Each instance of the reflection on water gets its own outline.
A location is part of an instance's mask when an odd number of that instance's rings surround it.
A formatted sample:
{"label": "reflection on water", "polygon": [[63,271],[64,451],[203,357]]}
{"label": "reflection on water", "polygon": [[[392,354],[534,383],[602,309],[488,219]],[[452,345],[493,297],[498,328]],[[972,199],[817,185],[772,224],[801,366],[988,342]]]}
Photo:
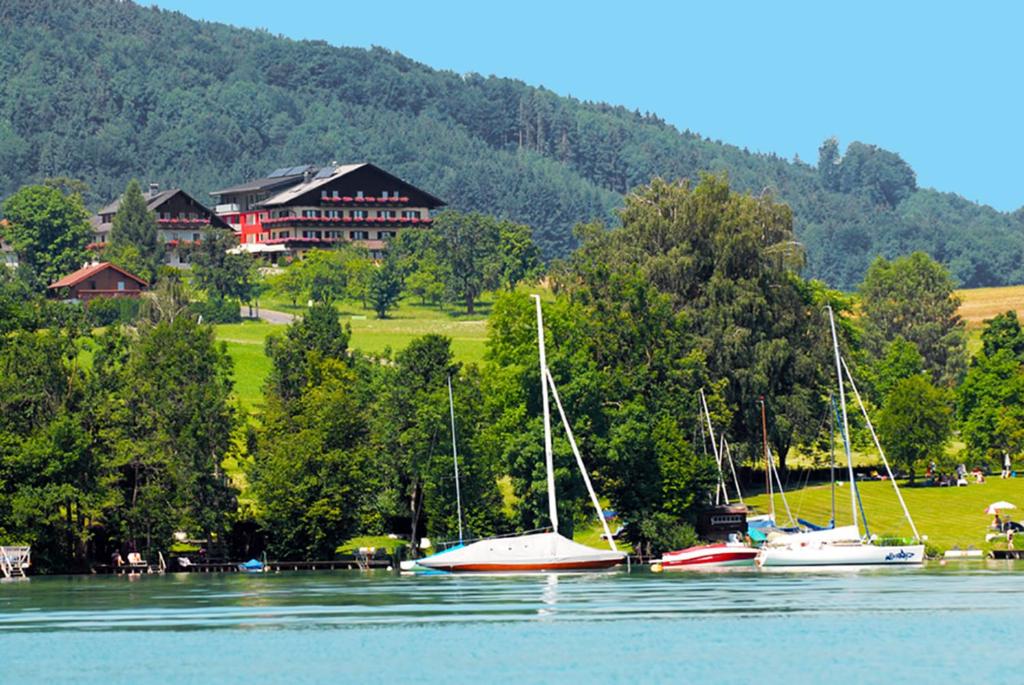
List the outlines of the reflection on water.
{"label": "reflection on water", "polygon": [[[961,668],[975,681],[1008,682],[1005,667],[1024,664],[1009,646],[1024,639],[1024,576],[1006,562],[842,573],[763,573],[752,571],[706,574],[652,574],[648,572],[514,576],[441,576],[405,577],[384,573],[337,572],[254,575],[178,575],[141,577],[132,582],[123,577],[36,578],[29,582],[0,584],[0,652],[16,655],[4,668],[29,680],[117,682],[126,649],[180,676],[190,675],[190,659],[200,658],[193,676],[200,679],[258,677],[264,682],[336,679],[341,668],[371,677],[380,669],[427,683],[440,658],[453,669],[445,678],[462,683],[485,667],[491,681],[592,682],[670,678],[684,662],[691,676],[712,678],[724,659],[742,674],[759,680],[829,678],[837,663],[856,653],[852,669],[863,682],[881,681],[897,672],[915,680],[932,671],[945,683]],[[988,636],[995,625],[999,639]]]}
{"label": "reflection on water", "polygon": [[343,572],[263,575],[215,575],[179,574],[169,576],[35,578],[31,582],[0,585],[0,630],[60,631],[65,630],[203,629],[269,626],[352,626],[366,624],[548,620],[577,621],[637,618],[651,619],[707,617],[718,615],[785,615],[797,613],[877,613],[969,609],[982,607],[1005,608],[1024,599],[1023,576],[1006,572],[1007,565],[964,565],[958,568],[864,570],[854,573],[730,571],[726,573],[652,574],[647,572],[587,574],[475,575],[404,577],[382,572],[363,574]]}

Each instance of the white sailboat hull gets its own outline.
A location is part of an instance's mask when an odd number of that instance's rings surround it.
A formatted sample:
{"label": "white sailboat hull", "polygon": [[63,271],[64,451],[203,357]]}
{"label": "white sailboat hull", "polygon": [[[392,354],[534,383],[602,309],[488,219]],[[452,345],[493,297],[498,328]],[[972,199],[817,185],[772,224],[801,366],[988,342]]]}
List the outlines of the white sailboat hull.
{"label": "white sailboat hull", "polygon": [[843,543],[839,542],[763,548],[757,558],[757,564],[761,567],[804,567],[827,566],[895,566],[918,565],[923,564],[925,552],[924,545],[883,546],[863,543]]}
{"label": "white sailboat hull", "polygon": [[482,540],[451,551],[419,560],[419,565],[429,569],[453,572],[527,572],[573,570],[591,570],[609,568],[625,562],[625,553],[601,550],[577,543],[556,533],[540,533]]}

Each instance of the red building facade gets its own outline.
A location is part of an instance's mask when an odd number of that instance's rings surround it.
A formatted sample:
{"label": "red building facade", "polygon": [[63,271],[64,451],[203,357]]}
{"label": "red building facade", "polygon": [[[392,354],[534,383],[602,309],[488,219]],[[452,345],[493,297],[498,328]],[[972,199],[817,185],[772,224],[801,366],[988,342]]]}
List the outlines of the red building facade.
{"label": "red building facade", "polygon": [[311,248],[326,247],[341,241],[355,242],[366,247],[374,257],[379,257],[389,240],[404,230],[431,225],[431,211],[444,205],[443,201],[372,164],[361,164],[321,167],[296,167],[280,169],[263,179],[213,192],[220,199],[215,211],[236,230],[243,248],[252,252],[281,253],[296,256]]}

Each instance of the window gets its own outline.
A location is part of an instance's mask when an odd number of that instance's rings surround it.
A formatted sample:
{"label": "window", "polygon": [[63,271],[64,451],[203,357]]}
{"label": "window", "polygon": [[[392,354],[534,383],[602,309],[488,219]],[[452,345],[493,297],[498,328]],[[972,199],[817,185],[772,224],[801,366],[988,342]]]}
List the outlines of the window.
{"label": "window", "polygon": [[117,290],[120,291],[124,291],[125,289],[125,283],[122,279],[117,282]]}
{"label": "window", "polygon": [[365,240],[369,239],[369,235],[367,231],[350,231],[350,239],[355,240]]}
{"label": "window", "polygon": [[368,212],[365,210],[352,210],[351,215],[352,219],[366,219],[368,216]]}
{"label": "window", "polygon": [[333,198],[337,199],[340,197],[339,192],[338,190],[334,190],[333,193]]}
{"label": "window", "polygon": [[396,191],[393,191],[393,196],[396,200],[397,199],[401,196],[400,195],[398,190],[394,190]]}
{"label": "window", "polygon": [[403,210],[402,215],[403,218],[420,218],[421,214],[420,210]]}
{"label": "window", "polygon": [[356,197],[359,198],[364,198],[364,191],[361,190],[356,192]]}
{"label": "window", "polygon": [[392,219],[396,218],[397,214],[395,210],[378,210],[377,214],[379,218],[380,217]]}
{"label": "window", "polygon": [[302,216],[306,218],[316,218],[321,216],[321,210],[302,210]]}
{"label": "window", "polygon": [[325,215],[327,218],[331,218],[336,219],[341,217],[341,213],[340,210],[326,210]]}
{"label": "window", "polygon": [[90,280],[89,283],[89,289],[92,290],[96,290],[97,288],[97,282],[94,280]]}
{"label": "window", "polygon": [[388,191],[384,190],[386,191],[382,191],[382,196],[381,194],[382,199],[388,199],[389,195]]}
{"label": "window", "polygon": [[328,191],[326,190],[322,190],[321,193],[321,199],[327,199],[329,196]]}
{"label": "window", "polygon": [[395,237],[396,232],[392,231],[379,231],[377,235],[378,235],[378,239],[389,239]]}
{"label": "window", "polygon": [[192,233],[192,238],[194,242],[199,242],[201,239],[201,234],[199,233]]}

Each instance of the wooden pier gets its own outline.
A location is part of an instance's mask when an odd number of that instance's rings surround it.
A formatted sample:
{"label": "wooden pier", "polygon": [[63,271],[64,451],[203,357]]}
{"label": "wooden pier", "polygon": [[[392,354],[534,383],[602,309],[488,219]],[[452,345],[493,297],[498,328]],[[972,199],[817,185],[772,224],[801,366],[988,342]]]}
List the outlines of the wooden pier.
{"label": "wooden pier", "polygon": [[1011,550],[1003,549],[1001,550],[995,549],[990,551],[989,557],[992,559],[1003,560],[1020,560],[1024,559],[1024,550]]}

